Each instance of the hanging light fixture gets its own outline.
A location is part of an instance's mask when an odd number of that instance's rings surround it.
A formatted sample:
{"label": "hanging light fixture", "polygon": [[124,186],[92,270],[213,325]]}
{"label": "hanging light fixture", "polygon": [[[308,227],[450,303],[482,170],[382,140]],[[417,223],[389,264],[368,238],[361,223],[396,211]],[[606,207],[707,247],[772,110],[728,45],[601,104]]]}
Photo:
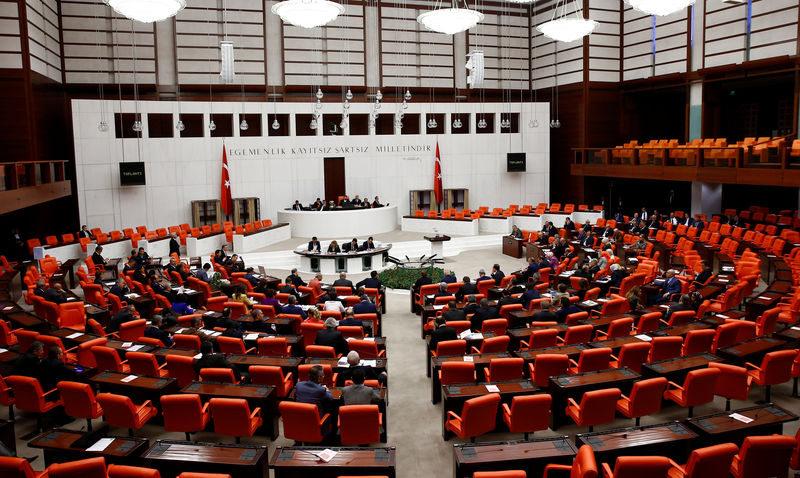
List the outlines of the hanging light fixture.
{"label": "hanging light fixture", "polygon": [[428,29],[436,32],[451,35],[462,32],[471,28],[484,19],[484,15],[476,10],[471,9],[467,6],[466,0],[462,0],[464,7],[458,7],[459,0],[452,0],[452,8],[441,8],[442,4],[442,0],[438,0],[433,10],[422,13],[417,18],[418,22]]}
{"label": "hanging light fixture", "polygon": [[186,4],[186,0],[103,0],[105,4],[109,5],[114,11],[123,16],[130,19],[145,23],[150,23],[163,20],[172,17],[185,8]]}
{"label": "hanging light fixture", "polygon": [[213,119],[211,119],[208,126],[210,131],[215,131],[216,129],[216,125]]}
{"label": "hanging light fixture", "polygon": [[482,116],[480,120],[479,120],[477,125],[479,129],[484,129],[487,127],[487,123],[485,119]]}
{"label": "hanging light fixture", "polygon": [[310,122],[309,127],[312,130],[316,130],[318,126],[316,113],[312,113],[312,118]]}
{"label": "hanging light fixture", "polygon": [[453,121],[452,126],[455,129],[460,129],[463,125],[459,117],[455,117],[457,118]]}
{"label": "hanging light fixture", "polygon": [[278,121],[277,116],[275,116],[275,118],[271,126],[273,130],[277,130],[280,128],[280,124]]}
{"label": "hanging light fixture", "polygon": [[625,3],[636,10],[648,15],[666,16],[677,12],[691,5],[695,5],[695,0],[624,0]]}
{"label": "hanging light fixture", "polygon": [[[553,14],[551,20],[536,27],[536,29],[547,37],[556,41],[567,42],[575,41],[593,32],[598,24],[596,21],[583,18],[582,12],[577,0],[558,0],[558,2],[553,10]],[[574,6],[574,17],[568,16],[567,7],[571,2]]]}
{"label": "hanging light fixture", "polygon": [[431,115],[431,116],[427,123],[427,127],[430,129],[432,129],[437,128],[438,124],[438,123],[433,115]]}
{"label": "hanging light fixture", "polygon": [[283,21],[302,28],[313,28],[325,25],[335,20],[339,15],[344,13],[345,9],[342,5],[328,0],[284,0],[272,6],[271,11],[280,17]]}
{"label": "hanging light fixture", "polygon": [[242,118],[242,119],[239,126],[240,130],[245,131],[249,129],[249,125],[246,119]]}

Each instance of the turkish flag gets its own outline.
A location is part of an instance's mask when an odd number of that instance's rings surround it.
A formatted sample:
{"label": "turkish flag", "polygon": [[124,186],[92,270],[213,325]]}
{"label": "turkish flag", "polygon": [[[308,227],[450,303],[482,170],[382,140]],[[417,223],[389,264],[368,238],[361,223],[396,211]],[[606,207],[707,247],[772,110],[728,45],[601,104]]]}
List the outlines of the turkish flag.
{"label": "turkish flag", "polygon": [[221,182],[221,208],[225,215],[228,216],[232,213],[232,200],[230,179],[229,170],[226,153],[225,146],[223,143],[222,167]]}
{"label": "turkish flag", "polygon": [[440,157],[438,142],[437,140],[436,147],[436,158],[435,162],[434,185],[434,190],[437,204],[441,204],[443,200],[442,177]]}

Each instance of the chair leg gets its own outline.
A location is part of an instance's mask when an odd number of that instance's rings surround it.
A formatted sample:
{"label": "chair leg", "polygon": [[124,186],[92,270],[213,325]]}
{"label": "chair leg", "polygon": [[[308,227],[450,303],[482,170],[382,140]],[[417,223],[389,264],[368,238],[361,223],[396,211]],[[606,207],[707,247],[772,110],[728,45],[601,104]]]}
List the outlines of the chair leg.
{"label": "chair leg", "polygon": [[593,431],[593,426],[590,426],[589,429],[589,433],[592,433]]}
{"label": "chair leg", "polygon": [[[9,408],[9,421],[14,422],[15,422],[15,417],[14,412],[13,405],[10,405]],[[795,379],[795,387],[797,383],[797,379]]]}
{"label": "chair leg", "polygon": [[90,418],[86,418],[87,426],[87,431],[90,432],[93,430],[92,425],[92,419]]}
{"label": "chair leg", "polygon": [[692,406],[689,407],[688,417],[691,418],[693,417],[693,411],[694,407]]}
{"label": "chair leg", "polygon": [[795,397],[799,396],[798,395],[798,380],[800,377],[794,377],[793,380],[792,396]]}
{"label": "chair leg", "polygon": [[635,420],[635,426],[640,426],[640,417],[636,417]]}
{"label": "chair leg", "polygon": [[524,434],[524,439],[527,441],[529,438],[529,434],[530,433],[526,432]]}
{"label": "chair leg", "polygon": [[236,436],[238,437],[235,437],[235,442],[236,444],[240,444],[241,442],[240,437]]}
{"label": "chair leg", "polygon": [[771,386],[769,385],[768,384],[765,388],[765,400],[768,404],[770,402],[771,394]]}
{"label": "chair leg", "polygon": [[191,439],[190,432],[185,432],[185,435],[186,441],[191,441]]}
{"label": "chair leg", "polygon": [[129,428],[128,431],[128,435],[129,437],[133,437],[134,436],[134,432],[133,428]]}
{"label": "chair leg", "polygon": [[732,399],[728,398],[726,400],[726,406],[725,411],[730,411],[731,407],[731,400]]}

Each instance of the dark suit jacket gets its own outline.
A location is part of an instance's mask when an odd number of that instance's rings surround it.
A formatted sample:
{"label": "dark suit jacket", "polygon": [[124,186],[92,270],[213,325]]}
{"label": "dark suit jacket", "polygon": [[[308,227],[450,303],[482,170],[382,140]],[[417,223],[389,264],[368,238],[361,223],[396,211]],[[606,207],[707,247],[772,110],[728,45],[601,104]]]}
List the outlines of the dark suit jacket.
{"label": "dark suit jacket", "polygon": [[33,292],[34,294],[35,295],[44,298],[46,291],[46,289],[36,287]]}
{"label": "dark suit jacket", "polygon": [[362,244],[361,249],[362,250],[374,249],[375,247],[375,246],[374,242],[370,244],[369,241],[366,241]]}
{"label": "dark suit jacket", "polygon": [[127,287],[124,289],[115,284],[110,288],[109,293],[118,296],[121,301],[125,301],[126,299],[125,294],[131,293],[130,292]]}
{"label": "dark suit jacket", "polygon": [[291,283],[296,287],[307,286],[307,284],[299,275],[295,275],[293,274],[289,276],[290,278]]}
{"label": "dark suit jacket", "polygon": [[571,303],[568,307],[560,309],[556,314],[558,323],[566,323],[566,317],[571,314],[583,311],[578,307]]}
{"label": "dark suit jacket", "polygon": [[356,244],[352,244],[352,242],[348,242],[343,245],[342,248],[344,252],[348,252],[357,251],[359,250],[359,247],[357,243]]}
{"label": "dark suit jacket", "polygon": [[346,341],[340,332],[335,329],[324,329],[318,331],[314,345],[329,346],[333,346],[337,354],[346,354],[348,351],[348,346]]}
{"label": "dark suit jacket", "polygon": [[703,283],[707,280],[713,275],[713,270],[712,272],[711,268],[707,268],[699,273],[697,277],[695,278],[695,282]]}
{"label": "dark suit jacket", "polygon": [[308,246],[308,251],[310,251],[317,250],[317,251],[321,250],[321,246],[319,241],[309,241]]}
{"label": "dark suit jacket", "polygon": [[364,371],[365,380],[378,380],[381,384],[386,384],[386,377],[383,375],[378,373],[373,367],[364,365],[357,365],[357,366],[344,369],[338,375],[337,384],[344,387],[344,383],[348,380],[352,380],[352,376],[355,370],[361,369],[360,370]]}
{"label": "dark suit jacket", "polygon": [[352,291],[353,287],[353,283],[351,280],[347,279],[340,279],[342,278],[335,280],[332,285],[335,287],[349,287]]}
{"label": "dark suit jacket", "polygon": [[177,239],[171,238],[169,243],[170,255],[174,253],[176,254],[180,254],[180,244]]}
{"label": "dark suit jacket", "polygon": [[443,312],[442,314],[446,321],[462,321],[466,320],[466,315],[462,309],[451,309]]}
{"label": "dark suit jacket", "polygon": [[356,286],[357,287],[374,288],[379,289],[383,286],[379,279],[368,277],[357,283]]}
{"label": "dark suit jacket", "polygon": [[428,277],[420,277],[414,284],[412,289],[414,292],[418,292],[423,285],[428,285],[432,283],[432,280]]}
{"label": "dark suit jacket", "polygon": [[154,338],[160,340],[167,348],[173,345],[173,341],[169,334],[165,331],[157,327],[151,326],[145,329],[144,335],[145,337]]}
{"label": "dark suit jacket", "polygon": [[53,288],[48,288],[45,292],[43,298],[47,301],[52,302],[56,304],[59,304],[67,302],[65,294],[60,294]]}
{"label": "dark suit jacket", "polygon": [[363,324],[362,320],[358,319],[344,319],[340,321],[339,320],[339,325],[342,326],[354,326],[363,327]]}
{"label": "dark suit jacket", "polygon": [[27,352],[19,358],[15,362],[10,375],[19,375],[37,378],[39,375],[41,359],[37,356]]}
{"label": "dark suit jacket", "polygon": [[676,294],[681,292],[682,285],[680,280],[674,277],[670,279],[666,280],[662,286],[660,294],[662,295],[665,294]]}
{"label": "dark suit jacket", "polygon": [[65,365],[61,360],[48,358],[41,361],[39,368],[39,380],[44,392],[54,389],[59,382],[61,381],[74,379],[76,374],[74,370]]}
{"label": "dark suit jacket", "polygon": [[548,311],[543,310],[536,313],[531,317],[531,322],[550,321],[557,321],[557,316],[554,312]]}
{"label": "dark suit jacket", "polygon": [[353,310],[354,314],[377,314],[378,311],[376,306],[370,302],[366,302],[362,301],[362,302],[357,303],[353,306]]}
{"label": "dark suit jacket", "polygon": [[102,266],[105,264],[105,260],[103,258],[99,253],[95,252],[92,255],[92,260],[95,265],[99,265]]}
{"label": "dark suit jacket", "polygon": [[491,274],[491,276],[495,281],[495,285],[499,286],[500,285],[502,280],[505,276],[505,275],[502,271],[498,271]]}
{"label": "dark suit jacket", "polygon": [[486,306],[488,307],[479,307],[474,313],[470,321],[471,323],[471,329],[476,332],[481,330],[482,323],[486,320],[495,318],[499,317],[498,310],[496,307]]}
{"label": "dark suit jacket", "polygon": [[121,310],[111,317],[108,327],[105,328],[107,333],[115,332],[119,331],[121,324],[129,321],[134,320],[132,315],[128,312],[124,310]]}
{"label": "dark suit jacket", "polygon": [[521,299],[521,303],[523,307],[527,309],[531,301],[532,300],[537,299],[541,297],[539,291],[535,289],[530,289],[532,290],[527,290],[522,294]]}
{"label": "dark suit jacket", "polygon": [[224,354],[219,354],[213,353],[211,354],[205,354],[193,364],[195,371],[199,376],[200,370],[204,368],[228,368],[232,370],[237,381],[241,380],[241,375],[234,365],[233,365],[226,359]]}
{"label": "dark suit jacket", "polygon": [[437,346],[439,342],[453,340],[457,340],[458,338],[455,328],[443,326],[436,329],[431,332],[431,339],[429,345],[430,350],[435,351]]}
{"label": "dark suit jacket", "polygon": [[460,301],[466,296],[478,294],[478,289],[476,284],[470,283],[466,283],[460,287],[456,294],[456,298]]}

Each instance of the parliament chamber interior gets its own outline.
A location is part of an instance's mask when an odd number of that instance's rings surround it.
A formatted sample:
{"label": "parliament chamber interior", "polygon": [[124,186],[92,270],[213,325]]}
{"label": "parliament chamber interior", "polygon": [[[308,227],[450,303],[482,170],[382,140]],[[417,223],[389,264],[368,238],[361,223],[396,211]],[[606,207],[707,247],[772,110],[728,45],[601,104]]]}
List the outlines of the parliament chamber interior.
{"label": "parliament chamber interior", "polygon": [[162,0],[0,0],[0,146],[0,478],[404,478],[434,476],[460,478],[762,478],[800,476],[800,5],[794,0]]}

